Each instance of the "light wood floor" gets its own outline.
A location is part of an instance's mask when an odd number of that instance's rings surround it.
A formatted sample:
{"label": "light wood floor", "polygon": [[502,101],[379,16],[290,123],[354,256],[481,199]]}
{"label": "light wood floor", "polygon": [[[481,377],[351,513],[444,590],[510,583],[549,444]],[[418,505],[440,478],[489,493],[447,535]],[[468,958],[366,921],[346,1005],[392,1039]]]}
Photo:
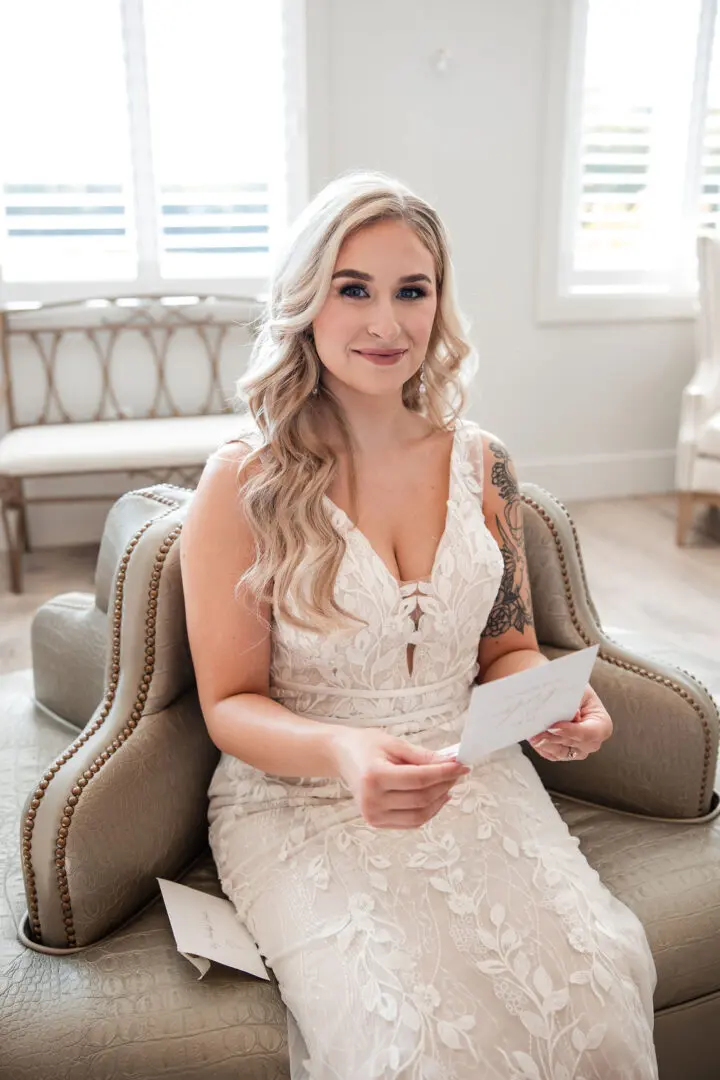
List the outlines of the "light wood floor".
{"label": "light wood floor", "polygon": [[[652,643],[655,653],[694,672],[720,697],[720,513],[700,515],[688,546],[679,550],[674,543],[675,501],[670,495],[635,499],[613,500],[573,504],[570,508],[580,536],[590,587],[604,625],[629,643],[646,648]],[[43,549],[26,556],[26,593],[16,597],[7,592],[4,564],[0,566],[0,674],[31,666],[29,627],[32,614],[43,601],[61,592],[92,589],[96,547],[68,549]]]}

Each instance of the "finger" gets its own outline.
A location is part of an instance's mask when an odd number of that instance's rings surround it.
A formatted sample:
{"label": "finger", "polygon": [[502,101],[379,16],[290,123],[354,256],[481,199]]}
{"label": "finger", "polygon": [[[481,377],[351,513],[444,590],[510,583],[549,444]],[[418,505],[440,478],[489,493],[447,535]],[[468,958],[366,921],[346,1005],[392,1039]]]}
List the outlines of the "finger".
{"label": "finger", "polygon": [[377,827],[395,829],[411,829],[420,827],[429,821],[449,802],[450,796],[447,794],[436,800],[430,805],[421,809],[391,810],[384,814],[380,820],[375,823]]}
{"label": "finger", "polygon": [[578,749],[586,749],[590,741],[594,742],[597,740],[591,740],[584,736],[571,735],[566,732],[558,736],[549,736],[542,740],[540,744],[534,744],[535,749],[539,745],[544,745],[548,747],[559,747],[560,749],[572,746]]}
{"label": "finger", "polygon": [[605,730],[606,724],[604,718],[594,716],[585,718],[577,723],[557,724],[543,733],[540,737],[557,738],[566,743],[585,742],[592,740],[597,741],[601,733]]}
{"label": "finger", "polygon": [[470,771],[467,766],[451,761],[425,765],[399,765],[389,764],[378,768],[375,774],[378,789],[385,791],[398,791],[424,789],[440,783],[456,780]]}
{"label": "finger", "polygon": [[389,810],[424,809],[438,801],[448,794],[457,781],[440,783],[424,789],[417,789],[413,791],[391,791],[384,797],[383,806]]}
{"label": "finger", "polygon": [[568,751],[571,747],[567,744],[546,740],[533,747],[540,756],[547,760],[560,762],[585,760],[591,751],[586,747],[573,746],[572,748],[576,751],[572,758],[568,757]]}
{"label": "finger", "polygon": [[425,765],[435,763],[436,759],[433,751],[424,747],[415,745],[401,738],[393,738],[391,742],[386,746],[387,752],[397,764]]}

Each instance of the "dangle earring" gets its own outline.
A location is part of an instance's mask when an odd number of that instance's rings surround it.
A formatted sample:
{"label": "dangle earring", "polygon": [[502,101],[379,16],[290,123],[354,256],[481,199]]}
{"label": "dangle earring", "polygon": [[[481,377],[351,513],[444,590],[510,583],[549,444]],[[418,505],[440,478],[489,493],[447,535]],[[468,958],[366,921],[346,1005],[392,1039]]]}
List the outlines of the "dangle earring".
{"label": "dangle earring", "polygon": [[[318,396],[319,391],[320,371],[318,370],[315,384],[311,392],[311,396],[315,398]],[[315,345],[314,332],[311,325],[307,330],[307,336],[315,351]]]}
{"label": "dangle earring", "polygon": [[420,378],[418,390],[419,394],[425,394],[427,391],[424,375],[424,368],[425,366],[423,361],[420,370]]}

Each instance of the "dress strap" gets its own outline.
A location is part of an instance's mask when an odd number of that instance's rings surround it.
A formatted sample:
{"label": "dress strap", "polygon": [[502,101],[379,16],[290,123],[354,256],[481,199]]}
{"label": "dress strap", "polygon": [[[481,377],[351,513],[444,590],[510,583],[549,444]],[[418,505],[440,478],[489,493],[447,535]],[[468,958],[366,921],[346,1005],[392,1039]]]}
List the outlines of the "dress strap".
{"label": "dress strap", "polygon": [[483,433],[481,429],[475,422],[467,420],[461,420],[457,441],[458,474],[466,488],[482,502],[484,485]]}

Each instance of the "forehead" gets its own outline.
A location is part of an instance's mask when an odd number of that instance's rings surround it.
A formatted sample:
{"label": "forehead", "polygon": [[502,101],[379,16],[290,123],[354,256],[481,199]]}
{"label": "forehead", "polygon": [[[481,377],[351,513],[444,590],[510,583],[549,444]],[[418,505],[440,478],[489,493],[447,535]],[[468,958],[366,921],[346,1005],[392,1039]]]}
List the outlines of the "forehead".
{"label": "forehead", "polygon": [[389,276],[401,276],[414,273],[427,273],[431,278],[435,276],[434,258],[413,228],[401,220],[388,220],[374,223],[362,228],[347,238],[341,246],[335,266],[335,270],[351,268],[369,273],[374,277],[383,272]]}

